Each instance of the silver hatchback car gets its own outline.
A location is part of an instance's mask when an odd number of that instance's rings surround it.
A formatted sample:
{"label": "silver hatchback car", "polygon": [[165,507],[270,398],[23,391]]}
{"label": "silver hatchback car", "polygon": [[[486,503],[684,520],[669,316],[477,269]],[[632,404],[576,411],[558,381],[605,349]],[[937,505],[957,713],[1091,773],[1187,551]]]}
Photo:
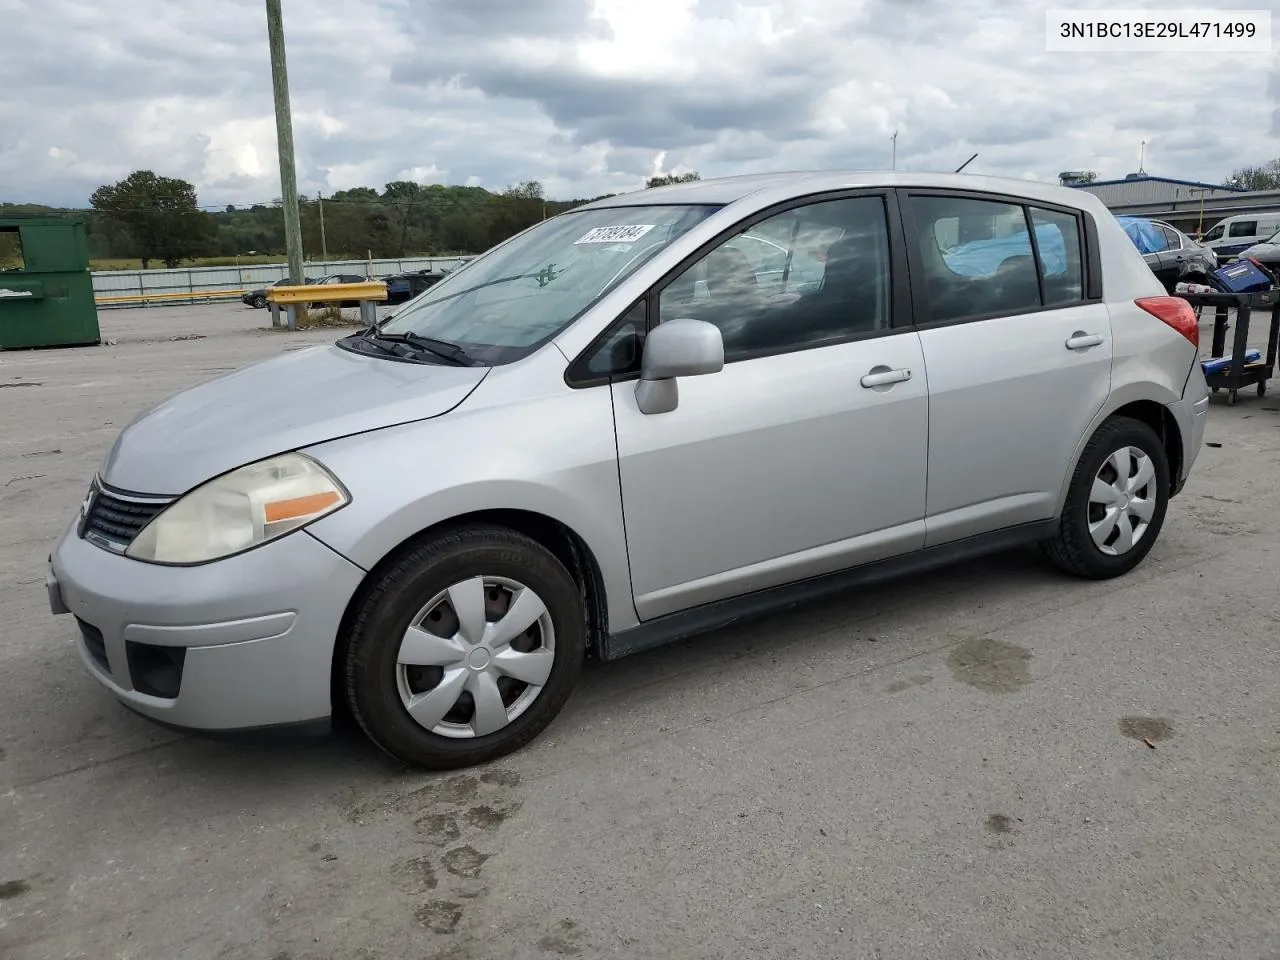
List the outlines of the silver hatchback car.
{"label": "silver hatchback car", "polygon": [[528,743],[562,710],[587,655],[612,659],[833,590],[1021,544],[1041,544],[1051,561],[1083,578],[1124,575],[1147,555],[1201,448],[1208,401],[1193,309],[1165,292],[1117,221],[1092,194],[1056,186],[967,175],[821,173],[724,178],[609,197],[540,223],[468,263],[375,327],[195,386],[144,412],[121,432],[49,562],[51,608],[75,618],[78,649],[90,673],[135,712],[177,727],[213,732],[323,721],[348,710],[378,745],[409,764],[444,769],[487,761]]}

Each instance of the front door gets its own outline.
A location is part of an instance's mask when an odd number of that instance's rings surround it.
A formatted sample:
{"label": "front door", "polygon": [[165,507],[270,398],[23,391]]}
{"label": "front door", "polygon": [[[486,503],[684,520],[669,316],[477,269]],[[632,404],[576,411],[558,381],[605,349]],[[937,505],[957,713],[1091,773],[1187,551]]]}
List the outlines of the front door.
{"label": "front door", "polygon": [[677,409],[650,416],[637,409],[634,381],[612,386],[628,551],[637,613],[645,619],[920,548],[923,543],[929,398],[918,333],[893,323],[906,315],[905,303],[895,303],[893,261],[904,254],[889,228],[888,196],[873,194],[807,202],[776,212],[712,247],[653,295],[658,322],[689,316],[715,323],[724,335],[726,364],[717,374],[680,379]]}
{"label": "front door", "polygon": [[1087,299],[1082,215],[1079,211],[1033,206],[992,198],[920,193],[904,197],[916,314],[930,386],[927,540],[929,546],[1053,516],[1076,447],[1110,393],[1112,352],[1111,320],[1105,304]]}

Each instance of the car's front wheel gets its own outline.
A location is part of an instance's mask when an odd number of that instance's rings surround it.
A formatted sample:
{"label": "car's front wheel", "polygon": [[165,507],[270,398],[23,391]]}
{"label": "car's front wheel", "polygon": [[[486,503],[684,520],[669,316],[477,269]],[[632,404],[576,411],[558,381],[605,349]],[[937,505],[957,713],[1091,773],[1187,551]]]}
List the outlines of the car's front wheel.
{"label": "car's front wheel", "polygon": [[578,585],[557,558],[534,540],[506,528],[484,525],[457,529],[412,548],[390,565],[363,598],[353,618],[344,673],[348,704],[364,731],[388,753],[409,764],[437,770],[480,764],[521,748],[545,728],[563,707],[581,670],[586,648],[586,611]]}
{"label": "car's front wheel", "polygon": [[1106,421],[1089,441],[1074,471],[1056,535],[1042,545],[1049,558],[1063,570],[1087,578],[1103,580],[1130,572],[1145,558],[1160,533],[1167,509],[1171,484],[1169,457],[1158,435],[1146,423],[1119,415]]}
{"label": "car's front wheel", "polygon": [[267,307],[268,303],[267,298],[262,295],[252,297],[251,304],[255,309],[262,309]]}

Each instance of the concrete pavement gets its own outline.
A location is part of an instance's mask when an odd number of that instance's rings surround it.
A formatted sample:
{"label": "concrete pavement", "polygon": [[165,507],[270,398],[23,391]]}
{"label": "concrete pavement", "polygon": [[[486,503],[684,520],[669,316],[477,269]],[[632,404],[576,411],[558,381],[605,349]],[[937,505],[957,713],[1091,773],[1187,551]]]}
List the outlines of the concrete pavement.
{"label": "concrete pavement", "polygon": [[443,776],[404,771],[354,734],[309,743],[229,745],[176,736],[126,712],[87,676],[71,646],[72,626],[47,612],[42,563],[118,429],[148,402],[260,357],[334,338],[335,332],[270,333],[265,313],[220,306],[102,313],[111,347],[0,354],[0,958],[234,958],[352,960],[596,957],[659,958],[1134,958],[1276,957],[1280,945],[1275,879],[1280,873],[1280,613],[1274,600],[1280,567],[1280,401],[1246,395],[1234,409],[1214,397],[1202,459],[1147,563],[1127,579],[1099,584],[1071,580],[1020,552],[867,590],[589,670],[562,716],[529,748],[490,767]]}

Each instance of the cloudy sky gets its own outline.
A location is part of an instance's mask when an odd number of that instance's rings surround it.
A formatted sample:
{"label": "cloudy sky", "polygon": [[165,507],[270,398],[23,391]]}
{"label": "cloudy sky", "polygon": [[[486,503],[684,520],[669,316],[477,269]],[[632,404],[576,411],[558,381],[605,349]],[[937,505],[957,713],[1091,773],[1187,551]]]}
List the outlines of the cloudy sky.
{"label": "cloudy sky", "polygon": [[[567,198],[634,189],[651,173],[697,170],[704,176],[793,168],[887,168],[895,128],[900,169],[950,170],[978,151],[969,171],[1052,180],[1060,170],[1089,168],[1110,179],[1135,170],[1144,138],[1147,172],[1218,182],[1234,168],[1280,156],[1280,42],[1272,54],[1046,53],[1044,10],[1044,0],[283,0],[300,189],[312,194],[400,179],[500,187],[526,179],[541,179],[551,197]],[[258,0],[0,0],[0,200],[83,205],[92,189],[141,167],[194,182],[202,204],[267,202],[280,195],[264,5]],[[1125,8],[1170,9],[1168,0],[1126,0]],[[1233,5],[1267,9],[1274,0]]]}

